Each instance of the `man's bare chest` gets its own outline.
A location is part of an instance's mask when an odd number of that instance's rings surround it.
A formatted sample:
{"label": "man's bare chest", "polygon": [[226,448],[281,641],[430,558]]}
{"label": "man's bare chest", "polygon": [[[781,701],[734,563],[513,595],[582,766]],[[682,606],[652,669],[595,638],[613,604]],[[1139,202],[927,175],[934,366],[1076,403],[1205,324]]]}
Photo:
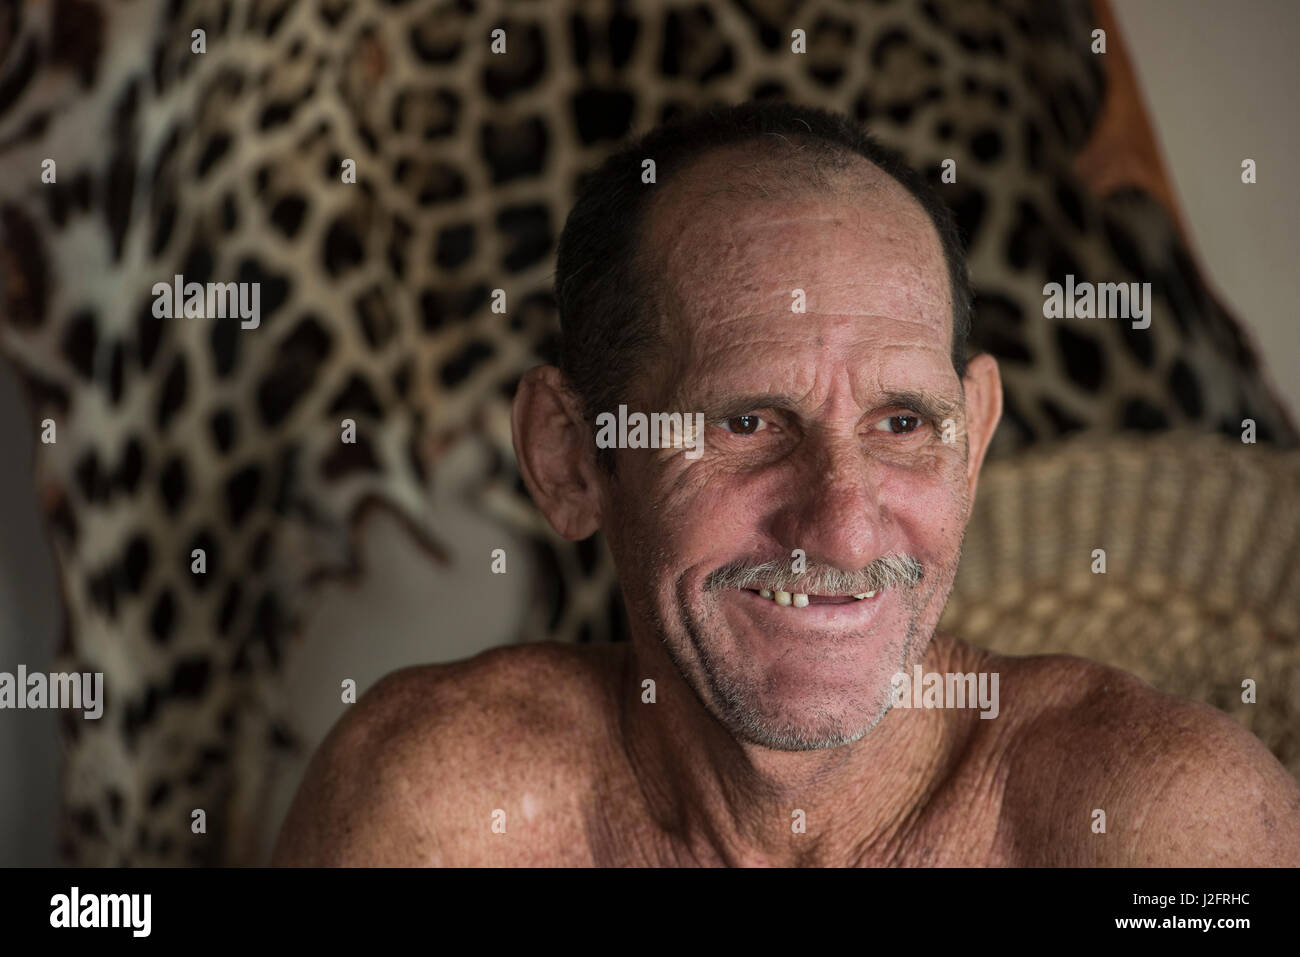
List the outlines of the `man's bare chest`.
{"label": "man's bare chest", "polygon": [[778,854],[716,843],[695,826],[678,827],[652,818],[640,793],[634,787],[613,785],[607,779],[605,787],[568,795],[566,812],[546,820],[539,820],[509,843],[516,847],[509,862],[498,857],[493,863],[520,866],[656,867],[787,866],[923,867],[928,866],[978,867],[1028,865],[1013,822],[1005,821],[1000,796],[983,791],[975,781],[955,780],[884,840],[853,840],[851,819],[814,812],[799,819],[797,829],[785,814],[771,820],[772,833],[780,835]]}

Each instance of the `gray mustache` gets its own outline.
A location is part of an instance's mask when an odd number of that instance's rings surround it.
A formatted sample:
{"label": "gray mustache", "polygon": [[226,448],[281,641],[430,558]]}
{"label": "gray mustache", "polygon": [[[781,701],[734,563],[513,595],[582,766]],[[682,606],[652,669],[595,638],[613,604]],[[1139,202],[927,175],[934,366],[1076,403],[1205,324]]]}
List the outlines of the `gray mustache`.
{"label": "gray mustache", "polygon": [[890,553],[874,560],[862,569],[850,571],[831,566],[809,563],[802,574],[792,572],[790,560],[768,562],[756,564],[741,560],[728,563],[709,575],[704,584],[705,590],[748,589],[796,592],[821,595],[849,595],[900,587],[916,587],[923,578],[923,565],[912,556]]}

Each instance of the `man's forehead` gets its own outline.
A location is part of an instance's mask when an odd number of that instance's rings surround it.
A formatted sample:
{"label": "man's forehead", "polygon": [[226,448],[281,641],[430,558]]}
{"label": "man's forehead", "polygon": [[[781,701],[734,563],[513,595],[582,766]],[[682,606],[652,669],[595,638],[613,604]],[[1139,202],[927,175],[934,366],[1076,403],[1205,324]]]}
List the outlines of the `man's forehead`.
{"label": "man's forehead", "polygon": [[951,342],[951,290],[941,244],[924,211],[899,203],[842,205],[821,196],[790,203],[735,202],[725,211],[706,208],[672,210],[655,239],[663,241],[651,281],[657,285],[666,334],[683,342],[735,337],[837,336],[846,333],[892,341],[934,342],[945,355]]}
{"label": "man's forehead", "polygon": [[693,257],[685,250],[680,255],[679,268],[664,272],[665,304],[672,319],[701,327],[709,334],[719,331],[718,325],[743,326],[771,318],[795,332],[815,333],[818,326],[869,328],[874,323],[912,325],[916,334],[931,333],[946,338],[951,328],[951,293],[945,265],[895,255],[870,255],[846,245],[835,247],[833,235],[827,235],[823,254],[812,256],[812,250],[772,249],[761,255],[726,249],[710,256]]}
{"label": "man's forehead", "polygon": [[702,359],[679,363],[675,375],[665,376],[656,392],[676,406],[682,403],[717,416],[737,414],[760,407],[778,407],[808,412],[845,388],[856,405],[866,410],[912,394],[917,400],[899,404],[930,407],[935,413],[951,414],[961,406],[963,396],[961,384],[946,353],[935,347],[897,344],[842,350],[814,345],[795,351],[783,351],[777,343],[768,348],[717,348]]}
{"label": "man's forehead", "polygon": [[740,174],[733,182],[717,178],[745,164],[733,152],[706,156],[668,185],[666,193],[650,207],[643,239],[643,260],[664,298],[677,300],[679,309],[768,294],[814,293],[825,312],[849,312],[873,298],[871,284],[905,294],[903,310],[950,311],[951,295],[947,266],[938,232],[925,210],[901,185],[865,160],[848,171],[832,174],[821,189],[775,179],[770,171],[761,175]]}

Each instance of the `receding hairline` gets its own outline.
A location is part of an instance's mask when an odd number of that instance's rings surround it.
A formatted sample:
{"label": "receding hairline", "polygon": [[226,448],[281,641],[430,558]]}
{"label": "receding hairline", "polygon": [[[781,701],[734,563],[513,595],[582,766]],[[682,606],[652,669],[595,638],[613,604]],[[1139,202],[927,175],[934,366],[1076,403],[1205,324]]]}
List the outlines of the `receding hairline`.
{"label": "receding hairline", "polygon": [[[667,259],[672,243],[654,241],[658,226],[662,226],[666,216],[685,214],[690,219],[702,204],[716,210],[772,202],[787,202],[800,199],[842,199],[849,204],[856,198],[873,201],[901,201],[928,234],[943,269],[950,300],[949,311],[954,314],[943,236],[924,204],[903,183],[867,157],[836,144],[801,145],[806,155],[792,151],[788,137],[778,133],[760,135],[779,138],[782,143],[767,142],[754,157],[755,139],[708,148],[679,168],[661,191],[647,202],[635,242],[636,277],[641,289],[662,307],[671,292]],[[750,169],[756,177],[699,182],[711,162],[730,172]],[[812,174],[807,177],[790,177],[790,167]],[[955,314],[949,316],[950,328],[955,319]]]}
{"label": "receding hairline", "polygon": [[[678,169],[647,206],[648,217],[666,205],[689,197],[699,199],[732,196],[742,199],[787,198],[858,190],[869,194],[894,190],[910,199],[923,214],[925,209],[904,185],[869,158],[837,144],[802,136],[794,140],[779,132],[762,133],[746,141],[707,148]],[[731,175],[715,183],[700,183],[701,172],[711,163],[722,166]]]}

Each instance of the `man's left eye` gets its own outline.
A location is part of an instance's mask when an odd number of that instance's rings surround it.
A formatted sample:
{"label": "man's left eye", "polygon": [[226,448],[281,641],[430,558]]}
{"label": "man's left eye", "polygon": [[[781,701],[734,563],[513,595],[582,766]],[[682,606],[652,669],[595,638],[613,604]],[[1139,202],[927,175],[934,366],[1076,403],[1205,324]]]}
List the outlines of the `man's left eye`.
{"label": "man's left eye", "polygon": [[761,430],[765,424],[761,417],[754,415],[741,415],[730,417],[724,421],[724,426],[729,432],[742,435],[749,435]]}
{"label": "man's left eye", "polygon": [[882,420],[877,424],[876,428],[882,431],[887,431],[893,434],[905,434],[913,432],[921,426],[921,417],[912,415],[894,415]]}

